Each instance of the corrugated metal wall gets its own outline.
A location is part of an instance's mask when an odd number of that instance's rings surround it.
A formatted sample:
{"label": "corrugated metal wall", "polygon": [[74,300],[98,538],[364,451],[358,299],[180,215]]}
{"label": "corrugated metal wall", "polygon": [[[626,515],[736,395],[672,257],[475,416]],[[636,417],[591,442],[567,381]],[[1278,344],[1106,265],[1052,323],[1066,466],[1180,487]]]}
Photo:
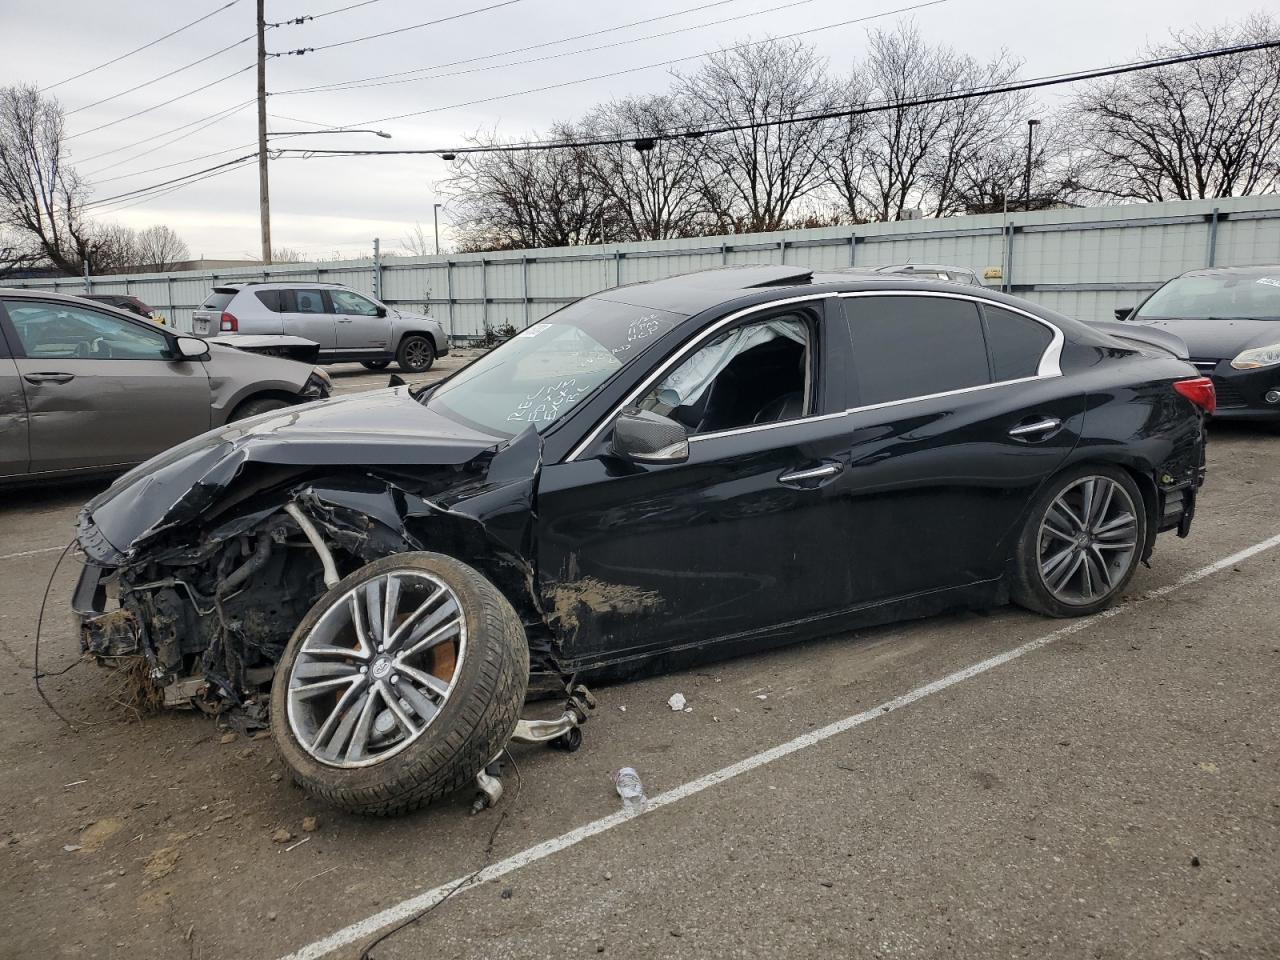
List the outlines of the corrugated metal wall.
{"label": "corrugated metal wall", "polygon": [[[1129,306],[1168,277],[1197,267],[1280,263],[1280,197],[1267,196],[988,215],[718,237],[421,258],[382,257],[379,267],[373,259],[205,272],[116,276],[92,280],[93,291],[131,293],[170,316],[179,329],[189,329],[191,313],[218,282],[255,279],[328,281],[345,284],[407,308],[429,309],[455,338],[469,338],[508,323],[520,329],[572,300],[609,287],[729,264],[784,263],[823,268],[929,261],[969,267],[981,274],[987,267],[1003,267],[1003,289],[1085,320],[1111,319],[1116,306]],[[15,281],[13,286],[50,288],[73,294],[85,289],[81,278]]]}

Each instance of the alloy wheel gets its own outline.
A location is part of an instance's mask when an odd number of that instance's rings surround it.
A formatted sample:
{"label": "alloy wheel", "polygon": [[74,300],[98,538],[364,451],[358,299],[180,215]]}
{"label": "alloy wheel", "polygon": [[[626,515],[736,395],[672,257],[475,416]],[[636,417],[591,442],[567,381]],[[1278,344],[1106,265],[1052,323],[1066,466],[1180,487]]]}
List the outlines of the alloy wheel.
{"label": "alloy wheel", "polygon": [[404,750],[428,729],[452,694],[466,650],[466,621],[457,595],[444,582],[423,571],[405,569],[382,574],[356,586],[335,600],[305,637],[292,664],[288,681],[288,722],[299,745],[314,759],[329,766],[349,768],[376,764]]}
{"label": "alloy wheel", "polygon": [[1091,604],[1110,594],[1129,572],[1137,555],[1138,520],[1134,501],[1121,483],[1106,476],[1088,476],[1076,480],[1060,492],[1047,509],[1040,525],[1038,541],[1038,562],[1042,581],[1051,594],[1063,603],[1078,606]]}
{"label": "alloy wheel", "polygon": [[425,340],[419,339],[414,339],[405,345],[405,357],[409,365],[415,368],[423,367],[429,363],[432,357],[431,348]]}

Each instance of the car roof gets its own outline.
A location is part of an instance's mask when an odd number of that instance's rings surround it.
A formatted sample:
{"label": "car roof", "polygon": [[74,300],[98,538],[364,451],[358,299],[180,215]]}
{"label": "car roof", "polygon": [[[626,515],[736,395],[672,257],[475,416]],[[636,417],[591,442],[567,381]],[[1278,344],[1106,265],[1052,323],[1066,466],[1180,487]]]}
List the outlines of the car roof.
{"label": "car roof", "polygon": [[886,265],[870,268],[878,273],[894,272],[909,273],[914,271],[937,272],[954,272],[972,274],[976,272],[970,268],[953,265],[924,263],[912,263]]}
{"label": "car roof", "polygon": [[346,285],[338,283],[306,280],[286,281],[232,281],[215,285],[214,291],[235,291],[239,292],[249,289],[291,289],[301,287],[312,289],[316,288],[337,289],[352,289]]}
{"label": "car roof", "polygon": [[1178,277],[1211,276],[1253,276],[1266,275],[1273,276],[1280,275],[1280,265],[1259,265],[1245,266],[1200,268],[1182,273]]}

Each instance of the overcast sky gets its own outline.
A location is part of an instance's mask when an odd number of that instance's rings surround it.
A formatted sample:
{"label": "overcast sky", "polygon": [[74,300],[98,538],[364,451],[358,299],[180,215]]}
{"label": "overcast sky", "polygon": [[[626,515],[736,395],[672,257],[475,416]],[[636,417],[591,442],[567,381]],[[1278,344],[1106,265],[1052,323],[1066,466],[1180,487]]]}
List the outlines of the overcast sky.
{"label": "overcast sky", "polygon": [[[602,74],[687,57],[745,40],[784,35],[901,8],[913,0],[721,0],[662,0],[641,4],[613,4],[590,0],[516,0],[496,9],[417,30],[268,61],[269,123],[277,131],[369,125],[393,134],[391,141],[364,134],[306,136],[288,146],[420,148],[453,145],[480,128],[515,137],[576,116],[603,99],[666,89],[671,66],[591,80]],[[253,69],[135,118],[112,124],[254,63],[252,39],[160,82],[96,106],[90,104],[192,63],[254,33],[255,0],[236,0],[229,8],[159,44],[49,91],[65,107],[73,161],[101,199],[177,177],[250,152],[257,133],[252,103],[203,129],[168,132],[252,98],[256,89]],[[863,54],[868,30],[911,15],[928,38],[985,60],[1004,47],[1024,61],[1024,77],[1123,62],[1148,41],[1162,42],[1171,30],[1243,18],[1260,4],[1251,0],[1078,0],[1055,4],[1016,0],[947,0],[923,10],[814,32],[805,37],[840,72]],[[273,159],[271,166],[273,244],[319,255],[366,255],[375,236],[391,251],[418,221],[430,232],[436,181],[446,174],[446,163],[431,157]],[[127,52],[225,4],[227,0],[64,0],[57,5],[0,0],[6,42],[0,82],[49,86]],[[138,228],[164,222],[180,232],[196,257],[256,257],[259,246],[256,166],[251,165],[144,202],[108,211],[103,216]],[[503,0],[374,0],[356,9],[268,31],[269,51],[317,47],[489,6]],[[448,64],[656,17],[652,23],[592,38],[436,70],[436,77],[355,90],[289,94],[292,89]],[[267,0],[267,21],[332,11],[357,0]],[[637,42],[523,65],[502,64],[633,39]],[[553,91],[525,91],[574,80],[586,80]],[[698,27],[671,36],[638,39],[687,27]],[[441,233],[448,244],[447,208]],[[696,58],[674,69],[695,69]],[[384,118],[430,110],[401,120]]]}

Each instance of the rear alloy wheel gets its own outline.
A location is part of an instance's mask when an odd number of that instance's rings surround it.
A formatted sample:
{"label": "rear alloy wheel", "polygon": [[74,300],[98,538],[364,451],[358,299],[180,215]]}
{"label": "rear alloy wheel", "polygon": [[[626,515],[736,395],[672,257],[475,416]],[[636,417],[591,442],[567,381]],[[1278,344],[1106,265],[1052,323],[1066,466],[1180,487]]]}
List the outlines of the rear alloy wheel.
{"label": "rear alloy wheel", "polygon": [[436,353],[432,342],[426,335],[412,334],[403,339],[397,351],[396,358],[397,364],[401,370],[407,373],[417,373],[424,372],[430,369],[434,362]]}
{"label": "rear alloy wheel", "polygon": [[1052,616],[1063,617],[1088,615],[1109,606],[1125,587],[1135,571],[1146,537],[1146,510],[1140,493],[1129,474],[1114,468],[1098,466],[1078,470],[1057,479],[1038,497],[1018,546],[1012,589],[1014,599],[1023,606]]}
{"label": "rear alloy wheel", "polygon": [[272,689],[271,730],[284,758],[305,790],[352,812],[387,815],[404,812],[468,785],[508,741],[518,718],[528,683],[528,651],[523,629],[514,611],[493,585],[475,570],[448,557],[427,553],[408,553],[385,558],[358,569],[322,596],[295,631],[277,668]]}

